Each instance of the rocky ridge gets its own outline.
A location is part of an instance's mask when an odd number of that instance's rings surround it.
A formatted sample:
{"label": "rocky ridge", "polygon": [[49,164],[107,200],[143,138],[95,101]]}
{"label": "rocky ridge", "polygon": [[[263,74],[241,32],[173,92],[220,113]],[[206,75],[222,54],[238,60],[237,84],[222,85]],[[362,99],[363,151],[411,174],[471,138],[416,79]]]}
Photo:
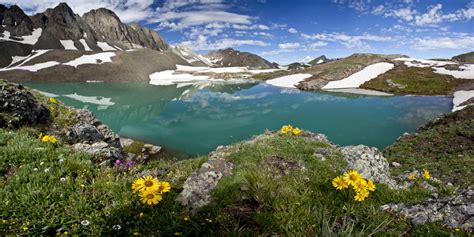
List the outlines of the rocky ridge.
{"label": "rocky ridge", "polygon": [[246,52],[242,52],[235,50],[231,48],[227,48],[222,50],[212,51],[208,53],[207,58],[213,63],[217,65],[228,67],[240,67],[244,66],[252,68],[268,69],[277,68],[277,65],[268,61],[257,55]]}

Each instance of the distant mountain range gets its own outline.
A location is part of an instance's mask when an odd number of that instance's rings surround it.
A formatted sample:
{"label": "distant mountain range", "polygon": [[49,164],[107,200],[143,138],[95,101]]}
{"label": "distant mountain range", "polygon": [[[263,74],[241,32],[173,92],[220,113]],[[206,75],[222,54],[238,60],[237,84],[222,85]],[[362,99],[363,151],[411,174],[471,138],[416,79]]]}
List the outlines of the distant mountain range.
{"label": "distant mountain range", "polygon": [[[176,64],[190,66],[207,66],[218,67],[239,66],[262,69],[277,68],[277,64],[271,63],[257,55],[245,52],[240,52],[230,48],[212,52],[207,55],[199,55],[186,46],[170,46],[156,31],[134,24],[124,24],[114,12],[104,8],[92,10],[81,16],[77,14],[64,2],[57,6],[32,16],[26,15],[22,9],[15,5],[8,7],[0,4],[0,76],[7,79],[20,80],[86,80],[86,78],[100,78],[105,81],[113,81],[148,80],[148,75],[158,71],[176,69]],[[83,56],[87,56],[78,61],[90,60],[97,61],[96,65],[92,64],[80,63],[71,68],[70,61]],[[105,54],[92,56],[101,52],[114,52],[103,58]],[[111,70],[117,70],[114,74],[110,75]],[[85,70],[94,71],[93,75]]]}

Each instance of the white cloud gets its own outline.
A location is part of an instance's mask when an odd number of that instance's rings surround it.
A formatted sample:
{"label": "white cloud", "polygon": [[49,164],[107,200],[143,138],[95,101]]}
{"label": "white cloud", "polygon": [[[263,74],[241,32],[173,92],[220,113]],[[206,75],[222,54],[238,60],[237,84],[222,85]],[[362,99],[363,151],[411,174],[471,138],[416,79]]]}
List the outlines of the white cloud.
{"label": "white cloud", "polygon": [[276,49],[278,50],[264,51],[259,54],[259,55],[263,56],[274,55],[279,55],[283,53],[287,53],[294,52],[294,49]]}
{"label": "white cloud", "polygon": [[393,38],[386,36],[379,36],[370,34],[354,35],[349,35],[342,33],[332,32],[334,33],[311,34],[311,35],[303,33],[301,35],[304,39],[311,40],[327,41],[332,42],[336,42],[340,43],[344,45],[348,48],[361,47],[367,47],[366,41],[382,42],[391,41]]}
{"label": "white cloud", "polygon": [[292,49],[299,48],[300,46],[300,44],[298,43],[281,43],[283,44],[278,44],[278,47],[281,49]]}
{"label": "white cloud", "polygon": [[319,41],[317,42],[312,43],[309,45],[309,49],[312,50],[318,50],[322,48],[323,47],[327,46],[329,44],[326,42]]}
{"label": "white cloud", "polygon": [[222,49],[232,47],[236,47],[244,45],[263,46],[268,46],[271,44],[258,40],[242,39],[226,38],[214,40],[209,40],[209,38],[203,35],[199,35],[196,40],[190,41],[191,40],[181,42],[181,44],[188,46],[194,50],[211,50]]}
{"label": "white cloud", "polygon": [[250,25],[243,25],[233,24],[232,27],[239,30],[268,30],[271,28],[267,26],[262,24]]}
{"label": "white cloud", "polygon": [[273,38],[273,35],[271,33],[265,32],[254,32],[253,35],[258,36],[264,37],[267,38]]}
{"label": "white cloud", "polygon": [[413,47],[416,49],[422,50],[445,49],[465,49],[472,50],[474,47],[474,36],[469,36],[449,37],[445,37],[431,38],[433,37],[419,38],[415,39]]}
{"label": "white cloud", "polygon": [[289,33],[293,33],[294,34],[299,32],[294,28],[289,28],[288,31]]}
{"label": "white cloud", "polygon": [[229,12],[216,10],[212,11],[203,10],[201,11],[197,11],[177,12],[173,11],[156,14],[156,18],[149,20],[152,23],[160,23],[158,28],[170,28],[173,30],[179,30],[194,26],[205,25],[203,24],[220,23],[243,24],[252,24],[252,17],[245,15],[238,14]]}

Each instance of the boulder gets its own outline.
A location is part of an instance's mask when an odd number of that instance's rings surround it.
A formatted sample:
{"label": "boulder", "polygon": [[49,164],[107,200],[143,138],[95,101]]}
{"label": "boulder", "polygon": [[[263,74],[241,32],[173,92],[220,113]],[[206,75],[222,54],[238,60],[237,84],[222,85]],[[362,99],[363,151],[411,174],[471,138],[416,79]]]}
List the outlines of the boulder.
{"label": "boulder", "polygon": [[49,110],[40,103],[26,88],[21,85],[0,80],[0,127],[18,127],[24,125],[40,124],[48,122],[49,118]]}
{"label": "boulder", "polygon": [[72,146],[73,149],[77,151],[83,152],[99,157],[103,159],[108,163],[111,163],[112,158],[113,159],[118,159],[122,158],[122,150],[118,148],[108,146],[110,145],[105,142],[102,141],[91,144],[81,143],[77,143]]}
{"label": "boulder", "polygon": [[348,164],[346,169],[350,169],[357,170],[364,178],[373,180],[374,182],[386,184],[393,188],[397,188],[397,183],[391,178],[390,174],[389,165],[388,161],[384,158],[383,154],[376,148],[372,148],[364,145],[358,145],[354,146],[347,146],[340,148],[340,150]]}
{"label": "boulder", "polygon": [[[224,157],[218,154],[226,154],[225,148],[221,148],[210,154],[210,159],[199,167],[201,168],[189,176],[183,185],[183,189],[177,198],[177,201],[183,205],[188,207],[192,210],[203,207],[212,201],[211,193],[221,179],[232,174],[233,164],[223,158]],[[219,151],[225,151],[222,153]]]}

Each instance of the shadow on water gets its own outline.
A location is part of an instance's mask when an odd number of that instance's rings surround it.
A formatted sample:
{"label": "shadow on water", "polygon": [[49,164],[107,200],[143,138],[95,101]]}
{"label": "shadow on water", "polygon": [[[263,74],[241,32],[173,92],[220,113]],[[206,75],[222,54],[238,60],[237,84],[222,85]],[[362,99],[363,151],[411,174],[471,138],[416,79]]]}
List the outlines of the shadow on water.
{"label": "shadow on water", "polygon": [[434,117],[451,109],[451,97],[401,96],[381,97],[329,92],[303,92],[298,90],[277,88],[264,83],[193,85],[181,86],[155,86],[142,83],[28,83],[27,85],[42,91],[59,95],[58,99],[71,106],[90,109],[106,124],[123,136],[161,145],[170,150],[195,155],[208,153],[220,145],[225,145],[240,141],[262,133],[266,129],[275,130],[280,128],[282,124],[290,123],[303,129],[326,134],[334,143],[342,145],[361,144],[383,148],[390,144],[399,136],[405,132],[413,132],[421,125]]}

